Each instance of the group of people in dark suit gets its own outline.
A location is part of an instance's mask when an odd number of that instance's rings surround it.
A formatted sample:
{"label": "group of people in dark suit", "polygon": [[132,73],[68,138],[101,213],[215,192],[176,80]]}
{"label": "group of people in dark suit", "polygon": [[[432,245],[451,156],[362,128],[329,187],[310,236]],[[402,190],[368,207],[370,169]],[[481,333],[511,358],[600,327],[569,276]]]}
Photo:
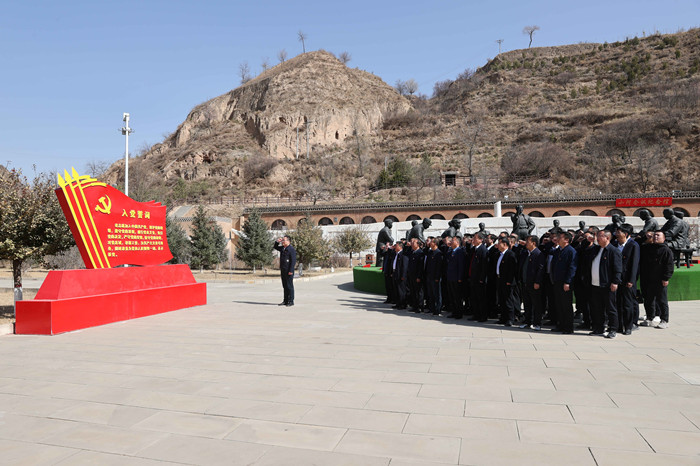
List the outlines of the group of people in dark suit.
{"label": "group of people in dark suit", "polygon": [[495,235],[483,230],[462,236],[459,232],[445,230],[442,237],[415,238],[382,244],[382,263],[387,295],[385,302],[400,310],[405,309],[418,313],[424,312],[456,319],[468,318],[481,323],[496,318],[499,325],[539,331],[548,323],[552,330],[567,334],[574,334],[576,317],[579,321],[577,329],[589,331],[591,335],[603,335],[607,338],[615,338],[619,332],[628,336],[637,328],[640,316],[637,282],[639,278],[647,317],[638,325],[667,328],[669,320],[667,290],[668,282],[673,272],[673,254],[666,241],[664,232],[656,227],[635,233],[632,226],[618,219],[603,229],[588,227],[581,221],[579,231],[564,231],[557,225],[540,238],[521,231],[505,232]]}

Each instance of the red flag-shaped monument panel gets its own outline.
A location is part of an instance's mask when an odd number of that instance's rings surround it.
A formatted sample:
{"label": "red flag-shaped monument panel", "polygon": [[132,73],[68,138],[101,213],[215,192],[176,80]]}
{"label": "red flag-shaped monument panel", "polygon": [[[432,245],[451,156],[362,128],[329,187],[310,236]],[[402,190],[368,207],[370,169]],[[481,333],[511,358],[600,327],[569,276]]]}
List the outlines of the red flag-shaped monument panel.
{"label": "red flag-shaped monument panel", "polygon": [[87,269],[109,268],[121,265],[156,265],[165,263],[172,258],[167,242],[165,225],[166,207],[154,201],[143,203],[135,201],[116,189],[88,176],[81,176],[73,169],[71,174],[64,172],[64,176],[58,175],[59,188],[56,193]]}

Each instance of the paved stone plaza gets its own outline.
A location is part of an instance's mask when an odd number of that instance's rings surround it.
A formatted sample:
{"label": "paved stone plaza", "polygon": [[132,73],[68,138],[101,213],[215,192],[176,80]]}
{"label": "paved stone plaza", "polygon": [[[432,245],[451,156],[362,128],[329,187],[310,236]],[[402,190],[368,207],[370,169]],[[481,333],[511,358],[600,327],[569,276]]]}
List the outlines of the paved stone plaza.
{"label": "paved stone plaza", "polygon": [[672,303],[670,329],[642,328],[631,336],[608,340],[581,332],[575,335],[540,333],[393,311],[377,296],[353,291],[350,274],[344,273],[308,282],[296,281],[296,307],[277,307],[282,297],[281,284],[209,284],[209,305],[56,336],[0,336],[0,464],[94,464],[105,465],[220,464],[301,465],[506,464],[529,465],[700,464],[700,302]]}

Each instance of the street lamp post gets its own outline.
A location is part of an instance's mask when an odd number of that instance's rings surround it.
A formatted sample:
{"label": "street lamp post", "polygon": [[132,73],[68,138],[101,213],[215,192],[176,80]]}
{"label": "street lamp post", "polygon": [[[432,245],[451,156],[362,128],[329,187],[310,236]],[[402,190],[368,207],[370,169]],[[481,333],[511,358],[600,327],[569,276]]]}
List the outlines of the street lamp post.
{"label": "street lamp post", "polygon": [[129,126],[129,121],[130,117],[129,113],[123,113],[123,121],[125,122],[125,126],[121,128],[122,135],[125,135],[125,193],[128,197],[129,187],[128,181],[129,177],[129,173],[128,169],[129,157],[128,145],[129,135],[133,130]]}

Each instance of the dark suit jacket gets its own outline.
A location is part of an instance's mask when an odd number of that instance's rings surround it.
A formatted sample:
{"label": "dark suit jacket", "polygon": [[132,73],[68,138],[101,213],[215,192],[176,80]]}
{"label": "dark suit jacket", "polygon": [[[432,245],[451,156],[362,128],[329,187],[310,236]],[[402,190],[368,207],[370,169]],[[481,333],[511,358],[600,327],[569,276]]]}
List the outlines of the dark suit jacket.
{"label": "dark suit jacket", "polygon": [[640,248],[638,243],[630,238],[629,237],[622,251],[622,271],[621,284],[631,283],[636,284],[639,269],[640,253]]}
{"label": "dark suit jacket", "polygon": [[496,278],[496,267],[498,259],[500,255],[500,251],[498,249],[495,244],[491,248],[487,250],[488,265],[486,273],[488,278],[495,280]]}
{"label": "dark suit jacket", "polygon": [[449,251],[447,258],[447,268],[446,279],[449,281],[456,282],[465,279],[465,253],[463,248],[459,247]]}
{"label": "dark suit jacket", "polygon": [[467,263],[467,273],[469,273],[469,268],[471,264],[471,273],[469,277],[472,283],[484,282],[486,278],[487,264],[487,249],[485,245],[482,244],[473,250],[471,263]]}
{"label": "dark suit jacket", "polygon": [[[622,264],[621,255],[618,248],[609,243],[603,250],[600,261],[599,271],[600,287],[609,287],[610,284],[621,284]],[[596,246],[591,254],[591,265],[601,249],[600,246]]]}
{"label": "dark suit jacket", "polygon": [[545,260],[547,256],[538,249],[540,248],[535,248],[530,253],[526,260],[526,285],[529,289],[536,283],[541,284],[543,279]]}
{"label": "dark suit jacket", "polygon": [[499,282],[505,284],[507,283],[514,284],[517,270],[517,260],[515,255],[513,251],[508,248],[503,254],[499,269]]}
{"label": "dark suit jacket", "polygon": [[275,242],[274,249],[280,251],[280,270],[282,274],[288,274],[291,272],[293,273],[295,268],[297,256],[296,255],[296,251],[292,245],[285,248],[279,243]]}
{"label": "dark suit jacket", "polygon": [[443,263],[443,254],[438,248],[433,251],[432,250],[426,255],[425,268],[425,276],[426,280],[432,280],[434,281],[439,279],[442,277]]}
{"label": "dark suit jacket", "polygon": [[557,283],[571,284],[573,280],[576,270],[576,251],[571,245],[567,245],[564,249],[560,248],[555,251],[552,263],[552,277],[554,282]]}
{"label": "dark suit jacket", "polygon": [[394,259],[396,252],[392,249],[386,251],[383,260],[383,268],[382,270],[384,275],[392,275],[392,267]]}
{"label": "dark suit jacket", "polygon": [[[395,281],[399,281],[402,279],[406,279],[408,275],[409,259],[405,249],[398,253],[397,252],[398,257],[396,259],[396,267],[397,268],[393,269],[392,276]],[[393,259],[392,261],[392,267],[393,265]]]}
{"label": "dark suit jacket", "polygon": [[409,260],[408,275],[412,281],[418,279],[422,279],[424,274],[424,261],[425,257],[422,249],[418,249],[410,252],[410,255],[408,255]]}

